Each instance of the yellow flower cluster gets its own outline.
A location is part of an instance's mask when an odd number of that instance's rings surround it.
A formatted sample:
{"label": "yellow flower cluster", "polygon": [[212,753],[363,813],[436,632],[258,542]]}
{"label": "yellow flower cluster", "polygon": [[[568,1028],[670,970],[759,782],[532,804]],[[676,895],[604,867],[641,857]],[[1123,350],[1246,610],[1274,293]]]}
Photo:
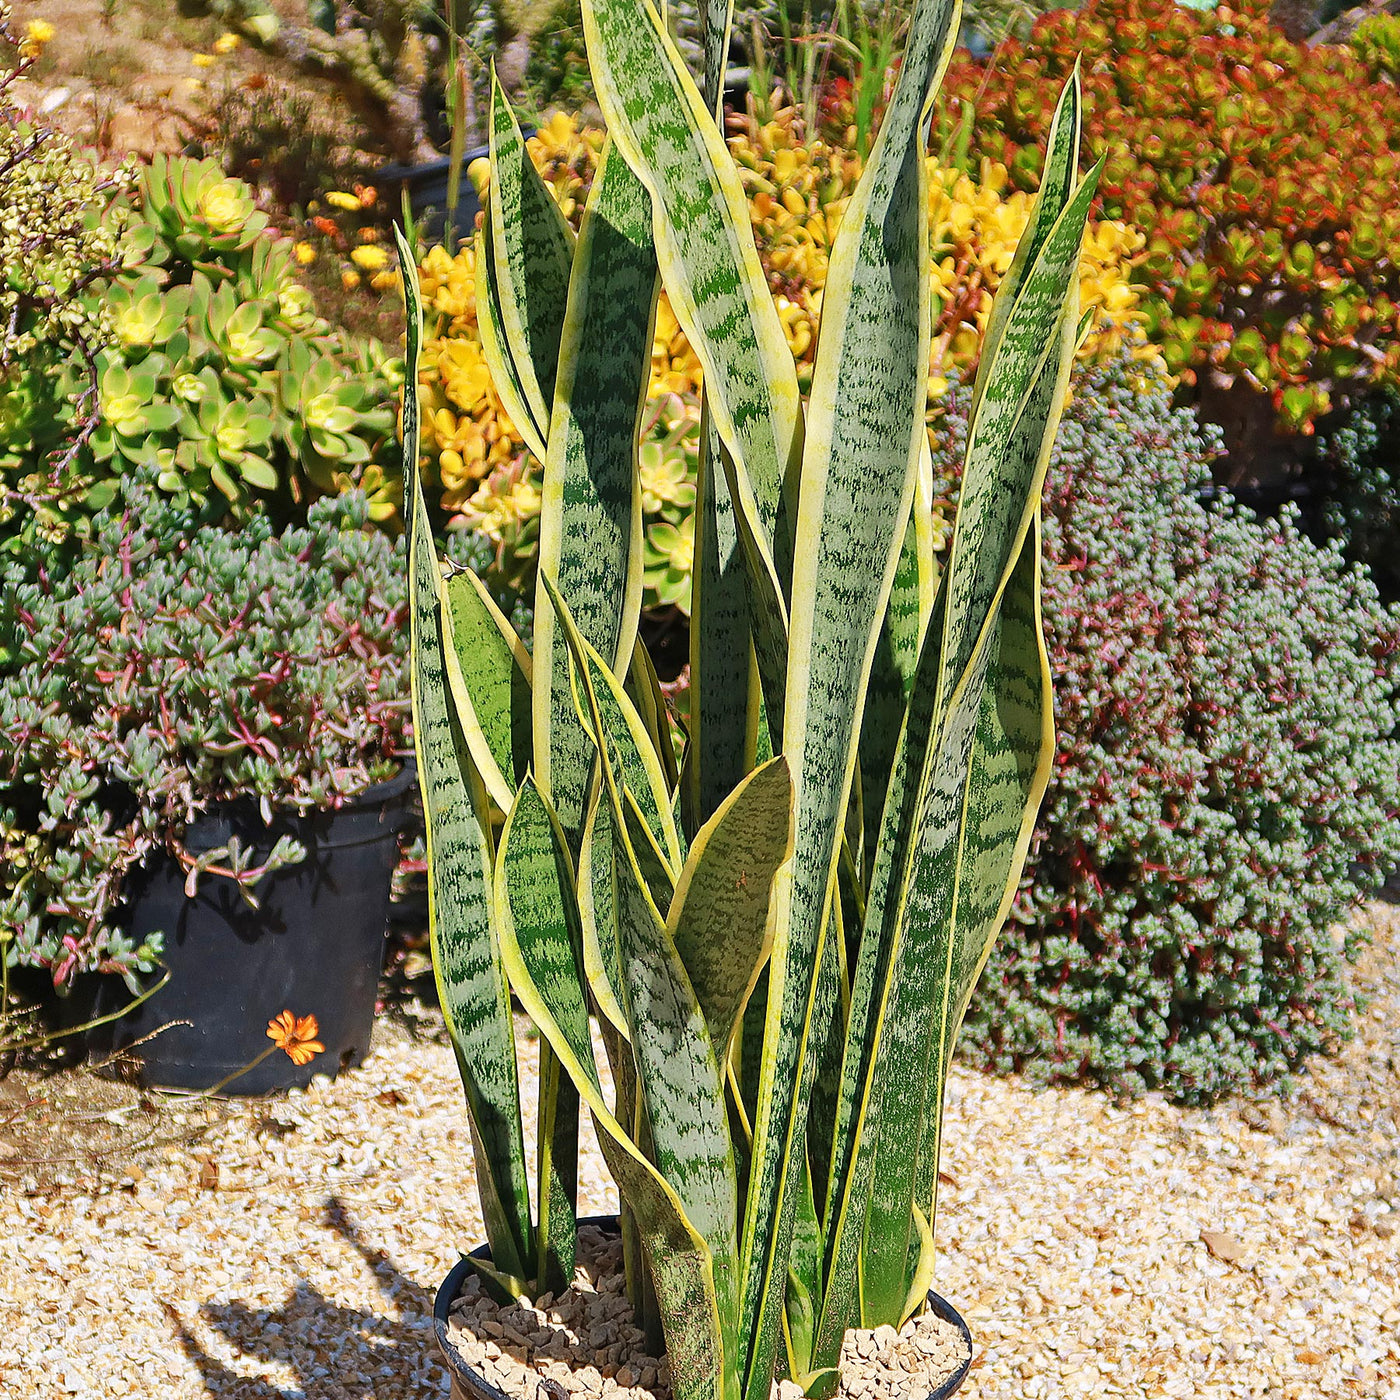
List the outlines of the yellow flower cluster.
{"label": "yellow flower cluster", "polygon": [[[789,113],[783,112],[750,134],[729,141],[748,190],[756,237],[790,345],[802,371],[810,368],[829,256],[847,201],[863,169],[860,156],[815,142],[803,145]],[[994,293],[1011,262],[1030,213],[1031,196],[1008,188],[1007,170],[1000,164],[984,161],[976,179],[961,171],[941,168],[931,157],[929,216],[936,318],[930,366],[930,399],[936,405],[952,379],[966,376],[974,369]],[[1115,355],[1144,320],[1131,279],[1135,259],[1145,246],[1144,234],[1119,222],[1101,221],[1089,227],[1080,268],[1081,309],[1094,312],[1093,329],[1080,351],[1081,359],[1095,361]]]}
{"label": "yellow flower cluster", "polygon": [[47,45],[56,36],[57,30],[51,22],[41,18],[32,18],[26,24],[19,45],[21,56],[26,59],[37,59]]}
{"label": "yellow flower cluster", "polygon": [[[425,443],[438,474],[443,506],[495,540],[504,553],[529,552],[539,503],[539,467],[528,455],[495,395],[482,354],[476,324],[474,251],[469,245],[454,257],[435,247],[421,266],[425,307],[436,316],[424,362]],[[810,384],[829,252],[863,164],[858,154],[802,140],[789,111],[729,140],[747,191],[756,242],[804,391]],[[994,293],[1009,265],[1030,212],[1030,197],[1009,188],[1005,167],[985,162],[975,178],[930,162],[930,215],[934,281],[934,333],[929,373],[930,430],[950,383],[971,376]],[[643,459],[649,481],[666,489],[646,492],[648,602],[686,602],[701,368],[663,293],[656,317],[648,423]],[[1096,313],[1080,358],[1102,360],[1137,341],[1142,315],[1130,274],[1144,243],[1143,234],[1120,223],[1098,222],[1089,227],[1080,268],[1081,308]],[[529,144],[531,156],[566,217],[577,227],[604,138],[561,113],[544,123]]]}
{"label": "yellow flower cluster", "polygon": [[499,539],[516,505],[537,514],[539,495],[514,491],[520,477],[505,491],[504,506],[490,487],[473,508],[471,500],[486,477],[499,468],[510,468],[525,449],[493,388],[476,329],[475,252],[469,245],[453,259],[439,246],[431,250],[419,271],[425,311],[436,316],[437,332],[424,346],[424,436],[434,450],[444,509],[465,513],[474,525]]}

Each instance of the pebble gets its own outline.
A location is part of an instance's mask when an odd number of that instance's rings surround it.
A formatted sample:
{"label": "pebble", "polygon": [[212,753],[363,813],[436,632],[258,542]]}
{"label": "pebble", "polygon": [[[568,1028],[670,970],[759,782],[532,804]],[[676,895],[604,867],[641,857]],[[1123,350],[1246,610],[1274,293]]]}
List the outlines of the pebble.
{"label": "pebble", "polygon": [[[970,1321],[974,1364],[958,1400],[1171,1397],[1400,1400],[1400,917],[1378,904],[1366,914],[1375,942],[1351,976],[1366,1001],[1353,1042],[1303,1068],[1290,1087],[1237,1097],[1209,1109],[1180,1109],[1155,1096],[1123,1105],[1083,1088],[1045,1091],[955,1068],[949,1084],[935,1286]],[[431,1324],[432,1295],[461,1252],[482,1240],[461,1091],[450,1048],[430,1020],[412,1034],[386,1019],[365,1065],[274,1103],[220,1103],[194,1146],[153,1150],[108,1168],[0,1161],[0,1400],[54,1396],[226,1400],[247,1396],[336,1396],[338,1400],[443,1400],[448,1391]],[[616,1198],[588,1129],[580,1164],[583,1212],[613,1212]],[[1237,1262],[1213,1256],[1202,1232],[1223,1231],[1246,1250]],[[219,1164],[218,1189],[199,1188],[200,1156]],[[665,1384],[665,1363],[637,1376],[648,1388]],[[529,1108],[534,1053],[521,1080]],[[271,1114],[291,1131],[259,1131]],[[544,1324],[512,1322],[527,1339]],[[568,1374],[563,1360],[550,1361],[550,1378]]]}

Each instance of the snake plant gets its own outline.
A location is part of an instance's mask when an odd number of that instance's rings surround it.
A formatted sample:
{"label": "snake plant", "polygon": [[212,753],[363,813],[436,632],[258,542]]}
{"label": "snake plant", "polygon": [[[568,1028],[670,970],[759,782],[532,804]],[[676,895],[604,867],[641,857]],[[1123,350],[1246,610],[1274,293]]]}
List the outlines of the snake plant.
{"label": "snake plant", "polygon": [[[620,1193],[630,1296],[663,1331],[676,1394],[686,1400],[766,1400],[775,1373],[822,1397],[835,1389],[842,1336],[850,1327],[900,1323],[920,1307],[930,1283],[944,1083],[960,1022],[1018,879],[1052,755],[1051,687],[1039,618],[1039,492],[1077,338],[1076,265],[1097,173],[1078,179],[1078,78],[1063,93],[1048,137],[1041,191],[986,328],[951,555],[937,571],[927,521],[930,470],[923,415],[931,343],[926,143],[931,103],[958,29],[957,0],[918,0],[886,116],[833,246],[813,382],[806,404],[752,238],[746,198],[716,119],[729,16],[721,0],[705,5],[704,72],[692,78],[651,0],[584,0],[585,39],[609,138],[576,240],[529,161],[519,127],[498,87],[492,104],[490,193],[477,247],[479,322],[498,394],[545,469],[533,653],[528,655],[473,574],[440,571],[417,479],[418,411],[412,373],[405,397],[417,752],[428,819],[432,941],[440,993],[466,1087],[495,1285],[519,1293],[542,1287],[571,1261],[577,1108],[586,1106]],[[637,455],[656,297],[662,286],[705,372],[686,740],[677,766],[666,704],[637,630],[643,567]],[[513,993],[541,1033],[540,1167],[532,1215],[523,1148],[509,994]],[[403,251],[412,365],[422,337],[412,262]]]}

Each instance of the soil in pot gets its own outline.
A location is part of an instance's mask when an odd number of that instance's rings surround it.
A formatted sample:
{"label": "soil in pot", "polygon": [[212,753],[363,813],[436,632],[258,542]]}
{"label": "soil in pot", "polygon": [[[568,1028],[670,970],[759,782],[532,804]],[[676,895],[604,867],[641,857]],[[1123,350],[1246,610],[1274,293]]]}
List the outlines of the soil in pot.
{"label": "soil in pot", "polygon": [[[481,1380],[511,1400],[534,1400],[545,1395],[616,1396],[618,1400],[672,1400],[666,1360],[648,1355],[625,1292],[620,1237],[585,1224],[580,1229],[574,1287],[557,1298],[543,1294],[533,1307],[519,1302],[505,1308],[485,1294],[474,1276],[469,1276],[449,1315],[448,1336],[456,1351]],[[897,1331],[889,1327],[848,1333],[842,1354],[842,1381],[836,1395],[851,1400],[927,1400],[964,1367],[970,1353],[965,1336],[955,1324],[929,1312]],[[801,1390],[790,1382],[778,1382],[773,1387],[773,1400],[800,1400]],[[453,1400],[480,1400],[492,1392],[457,1385]]]}

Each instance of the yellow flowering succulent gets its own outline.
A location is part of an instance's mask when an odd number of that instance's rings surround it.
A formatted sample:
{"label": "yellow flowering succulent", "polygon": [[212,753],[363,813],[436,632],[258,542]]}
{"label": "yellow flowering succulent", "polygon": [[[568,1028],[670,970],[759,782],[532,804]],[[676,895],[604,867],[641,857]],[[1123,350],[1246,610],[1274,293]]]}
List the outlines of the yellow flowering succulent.
{"label": "yellow flowering succulent", "polygon": [[361,269],[372,272],[380,271],[388,265],[389,255],[383,247],[372,243],[366,243],[354,248],[349,255],[351,260]]}
{"label": "yellow flowering succulent", "polygon": [[[476,328],[475,250],[467,245],[455,257],[435,246],[420,267],[424,303],[431,316],[423,372],[425,450],[436,469],[443,508],[494,540],[513,577],[529,577],[541,468],[527,452],[492,388]],[[802,140],[789,110],[728,140],[747,190],[755,236],[803,389],[810,384],[830,249],[863,163],[856,152]],[[974,373],[990,304],[1030,213],[1030,197],[1010,187],[1005,167],[985,161],[976,175],[942,167],[930,159],[930,229],[934,268],[934,334],[929,374],[929,428],[933,433],[947,389]],[[698,449],[701,368],[663,293],[658,304],[654,333],[649,411],[644,424],[641,458],[646,604],[688,606],[691,528]],[[1139,230],[1106,220],[1089,226],[1080,267],[1081,306],[1095,313],[1091,332],[1079,352],[1082,360],[1101,361],[1140,341],[1141,312],[1131,273],[1146,243]],[[530,155],[566,217],[577,228],[603,142],[603,133],[556,112],[529,142]],[[468,173],[481,192],[489,182],[489,163],[478,160]]]}

